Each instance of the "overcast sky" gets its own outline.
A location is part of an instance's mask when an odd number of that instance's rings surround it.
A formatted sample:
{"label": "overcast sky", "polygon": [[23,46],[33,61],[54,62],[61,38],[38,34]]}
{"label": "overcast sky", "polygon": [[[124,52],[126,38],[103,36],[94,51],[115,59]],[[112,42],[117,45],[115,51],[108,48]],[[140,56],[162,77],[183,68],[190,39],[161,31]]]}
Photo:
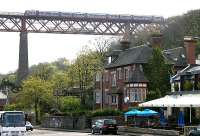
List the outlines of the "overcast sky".
{"label": "overcast sky", "polygon": [[[180,15],[187,12],[189,10],[200,9],[200,0],[0,0],[0,11],[15,12],[23,12],[26,10],[31,10],[31,9],[47,11],[54,11],[77,12],[100,13],[122,14],[145,15],[160,15],[166,18],[171,16]],[[40,62],[50,62],[55,60],[58,58],[64,57],[70,60],[75,59],[77,54],[81,49],[84,45],[88,44],[88,41],[98,37],[96,36],[75,35],[43,34],[28,34],[29,56],[29,65],[36,64]],[[19,37],[19,33],[0,32],[0,73],[7,73],[16,70],[18,66],[18,55]]]}

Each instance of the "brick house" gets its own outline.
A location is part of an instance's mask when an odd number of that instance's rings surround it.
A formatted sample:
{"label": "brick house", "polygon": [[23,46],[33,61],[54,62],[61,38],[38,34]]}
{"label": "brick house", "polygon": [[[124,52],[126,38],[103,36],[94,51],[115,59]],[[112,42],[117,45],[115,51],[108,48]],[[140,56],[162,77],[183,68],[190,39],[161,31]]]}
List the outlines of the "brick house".
{"label": "brick house", "polygon": [[[121,48],[120,50],[114,50],[108,54],[108,62],[105,66],[105,70],[103,72],[96,74],[95,97],[95,108],[109,108],[107,107],[124,110],[131,106],[138,106],[138,104],[144,102],[146,98],[148,91],[148,86],[149,82],[144,73],[143,68],[144,64],[148,63],[148,61],[152,54],[153,48],[162,46],[162,35],[153,35],[150,45],[143,45],[129,48],[131,43],[127,42],[120,42]],[[170,64],[175,72],[176,72],[187,66],[188,63],[195,60],[194,54],[195,48],[190,46],[189,42],[185,41],[185,47],[180,47],[172,49],[164,50],[161,52],[166,60],[166,62]]]}

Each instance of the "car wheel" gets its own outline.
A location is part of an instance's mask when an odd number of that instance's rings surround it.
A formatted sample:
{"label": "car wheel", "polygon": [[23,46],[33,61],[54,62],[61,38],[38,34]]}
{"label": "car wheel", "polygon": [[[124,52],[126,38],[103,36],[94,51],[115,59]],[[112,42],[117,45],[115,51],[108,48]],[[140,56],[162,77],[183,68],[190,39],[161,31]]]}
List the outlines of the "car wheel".
{"label": "car wheel", "polygon": [[92,128],[91,133],[94,134],[95,134],[94,130]]}
{"label": "car wheel", "polygon": [[100,130],[100,134],[102,135],[103,134],[103,130]]}
{"label": "car wheel", "polygon": [[118,134],[116,130],[113,134],[116,135]]}
{"label": "car wheel", "polygon": [[33,128],[29,129],[32,131],[33,131]]}

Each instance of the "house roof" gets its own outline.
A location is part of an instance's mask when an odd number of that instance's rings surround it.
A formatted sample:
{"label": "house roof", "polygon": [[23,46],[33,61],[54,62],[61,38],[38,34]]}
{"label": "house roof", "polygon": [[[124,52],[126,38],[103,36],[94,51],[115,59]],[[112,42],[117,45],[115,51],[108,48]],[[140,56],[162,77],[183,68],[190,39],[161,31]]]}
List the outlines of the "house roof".
{"label": "house roof", "polygon": [[194,64],[189,64],[187,67],[182,70],[172,77],[172,81],[179,81],[180,80],[180,76],[187,75],[191,75],[200,74],[200,65]]}
{"label": "house roof", "polygon": [[[108,69],[110,68],[123,66],[131,64],[143,64],[148,63],[148,61],[152,54],[153,49],[151,46],[147,45],[140,45],[142,46],[138,46],[126,49],[127,50],[114,50],[108,53],[107,56],[114,56],[115,58],[113,62],[106,65],[105,68]],[[183,47],[179,47],[177,48],[170,49],[166,50],[163,50],[162,53],[165,59],[166,63],[175,65],[176,66],[187,66],[186,55],[185,48]]]}
{"label": "house roof", "polygon": [[162,52],[164,57],[165,57],[166,61],[170,64],[173,64],[177,66],[187,66],[186,56],[185,49],[184,47],[180,47],[176,48],[165,50]]}
{"label": "house roof", "polygon": [[140,65],[136,65],[135,68],[136,69],[132,72],[131,73],[131,74],[127,82],[125,83],[142,83],[140,82],[144,83],[149,82],[145,76],[144,73],[141,68]]}
{"label": "house roof", "polygon": [[109,64],[107,64],[106,68],[111,68],[121,66],[132,64],[138,64],[136,63],[140,64],[147,63],[150,56],[151,56],[152,52],[152,48],[147,45],[140,45],[142,46],[133,47],[120,52],[119,53],[117,59],[113,62]]}

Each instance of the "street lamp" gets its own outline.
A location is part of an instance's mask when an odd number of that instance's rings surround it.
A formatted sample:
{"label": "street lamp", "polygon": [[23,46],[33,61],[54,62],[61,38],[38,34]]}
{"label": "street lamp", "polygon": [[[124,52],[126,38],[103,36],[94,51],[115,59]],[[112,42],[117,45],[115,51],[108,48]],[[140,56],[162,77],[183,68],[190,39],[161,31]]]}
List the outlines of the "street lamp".
{"label": "street lamp", "polygon": [[[129,97],[127,95],[124,99],[124,101],[128,106],[129,109]],[[128,124],[127,115],[125,115],[125,120],[127,126]]]}
{"label": "street lamp", "polygon": [[129,109],[129,103],[130,99],[127,95],[124,99],[124,101],[128,106]]}

